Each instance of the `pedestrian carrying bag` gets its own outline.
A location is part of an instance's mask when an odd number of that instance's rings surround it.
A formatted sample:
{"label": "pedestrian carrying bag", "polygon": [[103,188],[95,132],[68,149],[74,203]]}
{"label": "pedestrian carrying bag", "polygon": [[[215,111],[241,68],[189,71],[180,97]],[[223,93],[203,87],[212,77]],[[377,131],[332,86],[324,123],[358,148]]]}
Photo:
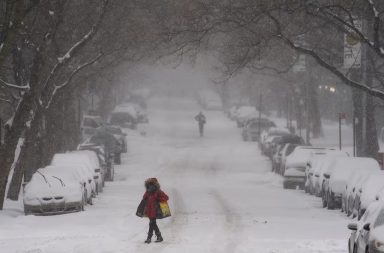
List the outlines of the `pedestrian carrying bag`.
{"label": "pedestrian carrying bag", "polygon": [[172,216],[171,215],[171,214],[169,206],[167,202],[159,202],[158,200],[156,208],[157,217],[155,218],[160,219],[161,219]]}
{"label": "pedestrian carrying bag", "polygon": [[142,199],[137,209],[136,215],[139,217],[143,218],[144,216],[145,218],[145,210],[147,202],[145,199]]}

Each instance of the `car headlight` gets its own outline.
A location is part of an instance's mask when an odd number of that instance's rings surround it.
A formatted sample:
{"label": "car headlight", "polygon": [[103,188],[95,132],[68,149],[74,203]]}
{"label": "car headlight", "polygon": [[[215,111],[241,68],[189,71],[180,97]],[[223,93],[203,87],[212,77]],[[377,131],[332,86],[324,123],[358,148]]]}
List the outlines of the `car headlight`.
{"label": "car headlight", "polygon": [[374,240],[373,243],[374,248],[379,251],[382,252],[384,252],[384,242],[378,240]]}

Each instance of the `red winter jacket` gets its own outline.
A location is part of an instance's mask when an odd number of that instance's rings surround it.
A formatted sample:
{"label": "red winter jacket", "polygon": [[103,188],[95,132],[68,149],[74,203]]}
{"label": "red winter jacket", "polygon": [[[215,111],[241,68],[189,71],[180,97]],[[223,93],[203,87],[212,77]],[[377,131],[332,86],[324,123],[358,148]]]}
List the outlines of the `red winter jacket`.
{"label": "red winter jacket", "polygon": [[143,198],[147,201],[145,210],[145,214],[148,218],[153,219],[157,218],[156,217],[156,201],[158,201],[163,202],[168,201],[169,198],[163,191],[159,190],[154,191],[156,192],[151,193],[147,191],[144,195]]}

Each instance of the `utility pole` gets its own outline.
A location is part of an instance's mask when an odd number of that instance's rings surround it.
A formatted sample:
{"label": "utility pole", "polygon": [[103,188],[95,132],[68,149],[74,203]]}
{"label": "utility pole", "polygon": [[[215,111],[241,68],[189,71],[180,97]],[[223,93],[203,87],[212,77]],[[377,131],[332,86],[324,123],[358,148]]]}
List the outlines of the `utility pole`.
{"label": "utility pole", "polygon": [[306,88],[306,121],[306,144],[309,145],[310,143],[310,132],[311,130],[310,123],[311,125],[310,112],[309,93],[309,87],[307,86],[311,84],[309,83],[307,83]]}
{"label": "utility pole", "polygon": [[260,140],[261,130],[261,118],[262,114],[261,116],[262,112],[262,100],[263,98],[262,93],[260,90],[259,99],[259,113],[258,128],[259,138]]}

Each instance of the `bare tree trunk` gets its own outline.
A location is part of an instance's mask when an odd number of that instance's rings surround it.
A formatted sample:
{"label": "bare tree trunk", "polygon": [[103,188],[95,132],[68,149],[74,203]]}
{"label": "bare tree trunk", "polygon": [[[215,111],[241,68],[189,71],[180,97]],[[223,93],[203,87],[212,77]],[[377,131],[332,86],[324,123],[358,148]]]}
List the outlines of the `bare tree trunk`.
{"label": "bare tree trunk", "polygon": [[379,149],[377,137],[377,133],[375,115],[375,111],[374,98],[371,96],[367,95],[366,109],[365,114],[366,112],[366,135],[365,137],[366,141],[365,148],[364,152],[366,156],[374,158],[377,158],[378,151]]}
{"label": "bare tree trunk", "polygon": [[38,138],[38,123],[35,123],[31,128],[31,130],[27,137],[25,135],[24,145],[21,147],[20,156],[14,168],[14,170],[8,191],[7,198],[14,200],[18,200],[19,195],[22,184],[25,171],[28,170],[36,171],[40,165],[39,163],[40,159],[40,155],[38,151],[40,144]]}
{"label": "bare tree trunk", "polygon": [[320,110],[319,112],[318,96],[316,86],[315,88],[312,82],[309,85],[309,96],[310,102],[309,107],[310,105],[309,111],[311,115],[311,122],[312,134],[313,138],[318,138],[323,136],[322,124],[321,119]]}

